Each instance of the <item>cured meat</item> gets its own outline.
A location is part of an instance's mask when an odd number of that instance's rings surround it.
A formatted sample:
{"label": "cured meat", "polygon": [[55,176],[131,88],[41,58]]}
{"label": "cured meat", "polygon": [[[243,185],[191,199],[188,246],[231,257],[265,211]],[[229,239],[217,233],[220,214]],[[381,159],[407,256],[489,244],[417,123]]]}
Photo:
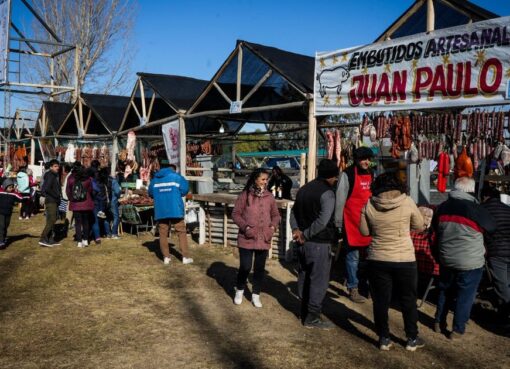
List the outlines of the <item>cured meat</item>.
{"label": "cured meat", "polygon": [[447,180],[450,170],[450,159],[448,154],[444,152],[439,153],[438,163],[439,161],[438,168],[438,174],[437,187],[438,191],[444,193],[446,190],[447,184]]}
{"label": "cured meat", "polygon": [[134,151],[136,146],[136,136],[134,132],[132,131],[131,130],[128,134],[127,142],[126,146],[127,154],[127,159],[133,161],[135,161]]}
{"label": "cured meat", "polygon": [[336,129],[338,130],[335,130],[334,144],[335,148],[335,157],[338,165],[340,166],[341,156],[342,150],[341,141],[341,137],[340,130]]}
{"label": "cured meat", "polygon": [[325,133],[326,138],[326,142],[327,158],[331,160],[332,158],[333,160],[334,146],[334,135],[331,131],[327,129]]}

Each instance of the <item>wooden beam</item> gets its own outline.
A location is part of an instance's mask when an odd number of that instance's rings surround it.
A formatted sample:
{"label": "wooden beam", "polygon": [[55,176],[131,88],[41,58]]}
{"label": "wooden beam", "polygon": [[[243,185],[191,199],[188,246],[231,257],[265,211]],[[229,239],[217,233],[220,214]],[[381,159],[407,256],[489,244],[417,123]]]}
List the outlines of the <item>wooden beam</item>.
{"label": "wooden beam", "polygon": [[153,89],[152,91],[153,92],[152,97],[149,106],[149,108],[147,114],[147,123],[149,123],[151,114],[152,112],[153,106],[155,101],[156,93]]}
{"label": "wooden beam", "polygon": [[135,94],[141,79],[139,76],[137,82],[134,87],[131,94],[129,104],[128,102],[128,107],[125,112],[120,126],[118,132],[119,130],[119,132],[123,130],[125,123],[129,114],[129,107],[134,99]]}
{"label": "wooden beam", "polygon": [[218,91],[228,103],[229,105],[233,102],[232,101],[221,88],[216,82],[213,82],[214,87],[218,90]]}
{"label": "wooden beam", "polygon": [[92,109],[89,109],[89,111],[85,125],[85,132],[89,131],[88,130],[89,124],[91,119],[92,113]]}
{"label": "wooden beam", "polygon": [[142,117],[144,120],[146,124],[147,121],[147,113],[145,101],[145,95],[144,88],[142,80],[140,80],[139,86],[141,98],[142,108]]}
{"label": "wooden beam", "polygon": [[272,69],[269,69],[268,71],[257,83],[242,100],[243,105],[260,87],[272,74]]}
{"label": "wooden beam", "polygon": [[[298,102],[294,102],[281,104],[258,107],[243,108],[242,113],[267,111],[274,110],[291,108],[303,106],[303,105],[307,104],[306,101],[300,101]],[[195,113],[190,114],[186,115],[186,118],[191,118],[203,116],[214,115],[230,115],[230,109],[224,109],[222,110],[214,110]]]}
{"label": "wooden beam", "polygon": [[238,48],[238,57],[237,74],[236,95],[236,101],[241,101],[241,95],[242,75],[242,71],[243,53],[242,44],[240,44]]}
{"label": "wooden beam", "polygon": [[141,116],[136,106],[136,105],[132,99],[131,104],[131,106],[134,108],[135,112],[137,115],[140,120],[141,118]]}
{"label": "wooden beam", "polygon": [[309,100],[309,105],[308,120],[309,118],[308,141],[307,180],[309,182],[315,179],[316,173],[316,166],[317,144],[317,121],[314,115],[314,107],[313,100]]}
{"label": "wooden beam", "polygon": [[435,15],[434,4],[433,0],[427,0],[427,27],[426,32],[428,33],[434,31],[435,27]]}

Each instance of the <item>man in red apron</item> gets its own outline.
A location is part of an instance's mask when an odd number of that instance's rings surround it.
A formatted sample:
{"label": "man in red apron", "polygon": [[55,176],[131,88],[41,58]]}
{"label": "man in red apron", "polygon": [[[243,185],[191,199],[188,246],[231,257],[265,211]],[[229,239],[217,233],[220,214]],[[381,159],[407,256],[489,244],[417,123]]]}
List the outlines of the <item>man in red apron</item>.
{"label": "man in red apron", "polygon": [[355,150],[353,154],[354,158],[354,164],[347,168],[340,175],[339,181],[336,193],[335,218],[335,225],[339,228],[343,235],[343,243],[346,249],[346,258],[345,262],[347,278],[347,286],[350,298],[353,302],[360,303],[365,302],[365,298],[359,294],[358,287],[358,278],[357,274],[359,261],[359,252],[360,248],[366,247],[371,243],[371,238],[361,235],[359,228],[361,212],[371,196],[371,186],[373,174],[369,166],[373,153],[371,149],[366,147],[360,147]]}

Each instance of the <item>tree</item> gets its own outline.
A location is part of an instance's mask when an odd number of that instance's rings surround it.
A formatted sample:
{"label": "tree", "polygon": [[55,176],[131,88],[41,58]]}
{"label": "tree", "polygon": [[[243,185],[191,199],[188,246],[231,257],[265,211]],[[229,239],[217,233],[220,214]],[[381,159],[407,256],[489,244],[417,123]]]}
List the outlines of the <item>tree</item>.
{"label": "tree", "polygon": [[[33,0],[34,8],[46,22],[66,44],[77,45],[79,52],[77,80],[79,91],[86,90],[108,94],[114,92],[124,92],[130,74],[130,62],[133,58],[134,51],[129,42],[134,23],[136,0]],[[75,52],[67,52],[55,58],[54,84],[72,85],[74,81],[75,59]],[[34,64],[35,78],[49,82],[50,70],[50,60],[46,58],[38,58]],[[34,21],[33,30],[38,39],[54,41],[38,22]],[[40,47],[47,52],[56,52],[55,46]]]}

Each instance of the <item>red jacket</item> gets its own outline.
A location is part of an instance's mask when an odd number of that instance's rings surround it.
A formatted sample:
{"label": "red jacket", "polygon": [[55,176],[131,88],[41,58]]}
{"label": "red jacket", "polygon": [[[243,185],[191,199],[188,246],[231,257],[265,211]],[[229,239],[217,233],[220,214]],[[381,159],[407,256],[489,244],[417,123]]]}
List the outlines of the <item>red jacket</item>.
{"label": "red jacket", "polygon": [[266,190],[260,198],[250,192],[244,191],[241,193],[236,201],[232,214],[232,218],[235,224],[239,226],[238,241],[238,247],[248,249],[269,250],[272,236],[280,221],[280,215],[274,198],[270,192]]}

